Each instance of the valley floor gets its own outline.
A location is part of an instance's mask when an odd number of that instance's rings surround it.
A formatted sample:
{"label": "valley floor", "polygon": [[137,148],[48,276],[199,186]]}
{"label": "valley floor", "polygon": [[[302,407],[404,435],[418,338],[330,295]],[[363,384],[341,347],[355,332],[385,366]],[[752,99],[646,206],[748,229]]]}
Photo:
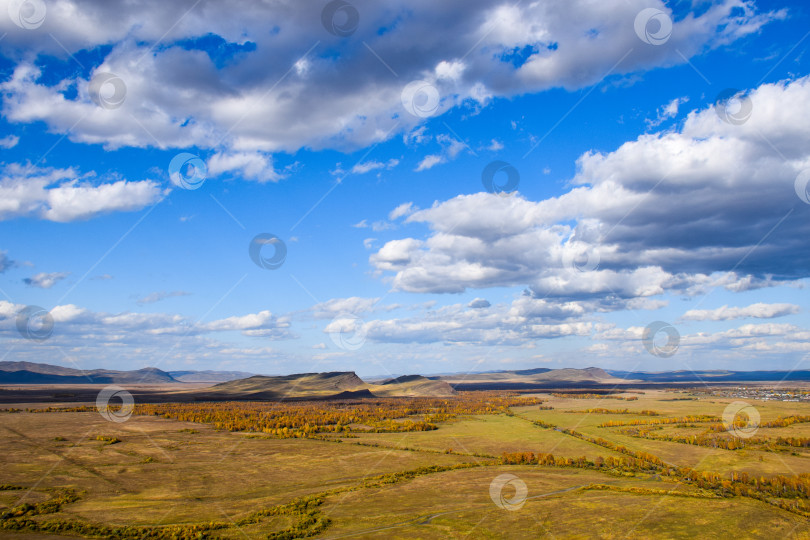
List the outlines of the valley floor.
{"label": "valley floor", "polygon": [[[460,415],[436,423],[437,429],[374,432],[368,424],[328,431],[316,429],[314,421],[303,438],[294,430],[282,438],[262,420],[274,414],[274,404],[242,405],[263,428],[248,432],[216,429],[213,422],[184,422],[172,408],[141,410],[124,423],[109,422],[97,412],[0,412],[0,513],[0,536],[19,539],[76,536],[130,538],[571,538],[810,538],[810,513],[806,488],[810,485],[810,442],[810,404],[790,402],[749,402],[762,417],[755,434],[741,438],[743,447],[726,449],[733,435],[715,427],[733,399],[691,396],[688,392],[649,391],[619,395],[630,399],[537,394],[543,402],[496,408],[486,414]],[[306,415],[315,415],[330,404],[319,404]]]}

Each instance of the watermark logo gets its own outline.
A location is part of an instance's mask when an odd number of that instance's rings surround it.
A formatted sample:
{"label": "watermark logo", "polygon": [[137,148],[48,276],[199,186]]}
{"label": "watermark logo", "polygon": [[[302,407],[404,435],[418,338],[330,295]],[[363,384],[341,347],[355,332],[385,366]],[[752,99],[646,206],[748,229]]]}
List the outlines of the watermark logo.
{"label": "watermark logo", "polygon": [[750,118],[753,108],[753,104],[750,98],[742,91],[735,89],[727,89],[719,93],[715,101],[714,108],[716,113],[720,119],[729,124],[736,125],[742,125]]}
{"label": "watermark logo", "polygon": [[333,0],[324,7],[321,13],[321,18],[324,28],[330,33],[339,37],[347,37],[352,35],[357,29],[359,25],[359,13],[353,5],[343,0]]}
{"label": "watermark logo", "polygon": [[[655,321],[647,326],[644,330],[642,340],[644,346],[650,354],[663,358],[667,358],[672,356],[677,352],[680,342],[680,335],[677,329],[670,324],[662,321]],[[661,338],[666,335],[666,342],[662,343]]]}
{"label": "watermark logo", "polygon": [[52,336],[54,324],[54,320],[50,312],[39,306],[27,306],[17,314],[16,325],[18,332],[23,338],[35,341],[43,341]]}
{"label": "watermark logo", "polygon": [[[262,233],[255,236],[251,241],[249,245],[249,256],[258,267],[265,269],[274,270],[279,268],[284,264],[287,254],[287,249],[286,245],[280,238],[273,234],[267,233]],[[272,256],[265,256],[268,250],[269,245],[272,249]]]}
{"label": "watermark logo", "polygon": [[[121,387],[116,385],[110,385],[101,390],[98,395],[96,401],[96,407],[98,411],[106,420],[118,423],[122,423],[128,420],[132,414],[134,409],[134,398],[128,391]],[[111,403],[112,400],[120,401],[120,406],[116,402]]]}
{"label": "watermark logo", "polygon": [[176,155],[170,162],[168,169],[171,182],[175,185],[183,189],[190,190],[195,190],[201,187],[205,181],[207,176],[207,168],[203,160],[194,154],[183,152]]}
{"label": "watermark logo", "polygon": [[401,93],[401,100],[404,107],[411,115],[421,118],[426,118],[435,114],[438,109],[440,101],[440,97],[438,89],[429,82],[421,80],[417,80],[409,83],[404,87]]}
{"label": "watermark logo", "polygon": [[672,20],[668,14],[656,8],[647,8],[640,11],[637,15],[634,21],[634,29],[639,39],[648,44],[657,46],[662,45],[668,41],[671,36],[673,25]]}
{"label": "watermark logo", "polygon": [[331,321],[326,330],[330,335],[331,340],[340,348],[344,350],[353,351],[359,350],[366,342],[367,331],[363,319],[356,315],[351,313],[341,313]]}
{"label": "watermark logo", "polygon": [[562,261],[564,268],[572,272],[588,272],[596,270],[600,263],[601,259],[599,251],[597,247],[586,242],[576,241],[570,242],[563,246]]}
{"label": "watermark logo", "polygon": [[729,404],[725,409],[722,416],[724,425],[727,431],[740,438],[749,438],[753,436],[759,428],[760,420],[760,415],[758,410],[753,406],[745,402],[740,401],[736,401]]}
{"label": "watermark logo", "polygon": [[[503,161],[497,160],[488,164],[482,171],[482,183],[487,192],[502,195],[510,195],[516,191],[520,182],[520,176],[518,170],[510,164]],[[496,176],[505,176],[505,181],[501,183],[496,182]]]}
{"label": "watermark logo", "polygon": [[805,204],[810,204],[810,169],[805,169],[798,174],[794,183],[794,188],[797,195]]}
{"label": "watermark logo", "polygon": [[[519,510],[524,506],[528,493],[528,489],[525,483],[518,477],[512,474],[506,473],[498,476],[492,480],[489,488],[490,496],[495,505],[502,509],[513,511]],[[508,485],[514,492],[510,498],[504,493]]]}
{"label": "watermark logo", "polygon": [[126,84],[120,77],[114,74],[105,72],[96,73],[90,81],[88,87],[88,92],[92,101],[98,106],[109,110],[116,109],[122,106],[125,100],[127,92]]}
{"label": "watermark logo", "polygon": [[47,9],[43,0],[10,0],[8,4],[8,13],[10,18],[14,24],[23,29],[30,30],[37,29],[44,23]]}

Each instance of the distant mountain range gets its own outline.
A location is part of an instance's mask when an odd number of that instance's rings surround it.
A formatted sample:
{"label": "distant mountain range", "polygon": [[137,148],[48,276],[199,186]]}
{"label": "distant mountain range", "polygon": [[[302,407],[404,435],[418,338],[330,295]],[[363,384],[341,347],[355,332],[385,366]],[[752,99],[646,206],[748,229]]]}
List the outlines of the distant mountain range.
{"label": "distant mountain range", "polygon": [[618,382],[624,382],[611,375],[600,368],[591,367],[583,369],[566,368],[560,369],[541,368],[511,371],[502,371],[467,374],[445,375],[438,377],[442,380],[454,382],[499,381],[522,382],[559,381],[568,381],[572,382],[587,381],[603,383]]}
{"label": "distant mountain range", "polygon": [[648,382],[704,382],[708,383],[729,382],[767,382],[790,381],[810,381],[810,371],[806,370],[790,371],[737,371],[715,370],[687,371],[657,372],[638,372],[607,370],[611,375],[618,378],[638,380]]}
{"label": "distant mountain range", "polygon": [[84,370],[31,362],[5,362],[0,362],[0,383],[5,384],[156,384],[210,382],[222,382],[248,377],[253,374],[237,371],[177,371],[167,372],[151,367],[128,371],[108,370],[102,369]]}
{"label": "distant mountain range", "polygon": [[[810,371],[733,371],[723,370],[648,372],[609,370],[593,367],[581,369],[570,368],[558,369],[540,368],[521,370],[450,374],[432,376],[406,375],[385,379],[365,381],[352,372],[307,373],[282,376],[267,376],[238,371],[165,371],[152,367],[129,371],[99,369],[84,370],[30,362],[0,362],[0,384],[44,385],[139,384],[155,386],[151,392],[164,394],[170,390],[159,390],[162,385],[190,385],[187,389],[169,387],[179,397],[190,399],[296,399],[375,396],[449,396],[457,391],[484,390],[588,388],[620,388],[666,385],[683,386],[701,384],[732,384],[737,383],[810,381]],[[210,383],[205,389],[190,383]]]}

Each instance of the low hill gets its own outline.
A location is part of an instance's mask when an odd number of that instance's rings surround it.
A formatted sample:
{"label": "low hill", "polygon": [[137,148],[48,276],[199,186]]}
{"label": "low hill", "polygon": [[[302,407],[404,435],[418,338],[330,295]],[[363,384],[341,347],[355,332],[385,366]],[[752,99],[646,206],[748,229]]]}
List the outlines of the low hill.
{"label": "low hill", "polygon": [[559,386],[582,385],[587,386],[617,384],[625,384],[633,381],[616,377],[599,368],[590,367],[583,369],[568,368],[558,369],[549,369],[543,368],[512,371],[500,371],[488,373],[462,374],[441,376],[439,379],[447,382],[456,389],[472,390],[477,389],[499,389],[555,387]]}
{"label": "low hill", "polygon": [[315,397],[330,397],[345,391],[354,391],[367,389],[367,384],[353,372],[329,372],[325,373],[307,373],[282,376],[265,376],[259,375],[233,381],[218,384],[206,390],[205,394],[220,395],[227,395],[241,398],[248,397],[259,399],[273,399]]}
{"label": "low hill", "polygon": [[[519,375],[534,375],[544,373],[546,373],[553,370],[549,368],[532,368],[534,369],[518,370],[512,372]],[[591,369],[593,368],[588,368]]]}
{"label": "low hill", "polygon": [[590,367],[589,368],[581,369],[568,368],[552,370],[533,376],[534,379],[541,380],[568,381],[590,381],[607,383],[616,382],[624,382],[624,381],[609,374],[600,368]]}
{"label": "low hill", "polygon": [[353,372],[328,372],[326,373],[308,373],[283,376],[255,376],[244,379],[218,384],[205,390],[197,397],[220,399],[226,396],[235,399],[293,399],[361,397],[439,396],[454,395],[454,391],[450,385],[444,381],[432,380],[420,375],[405,376],[387,381],[382,384],[367,384]]}
{"label": "low hill", "polygon": [[407,375],[385,381],[379,385],[371,385],[371,390],[375,395],[388,397],[395,396],[420,397],[439,397],[452,395],[456,394],[451,385],[445,381],[435,380],[419,375]]}
{"label": "low hill", "polygon": [[252,373],[237,371],[221,371],[206,370],[202,371],[172,371],[168,372],[174,379],[181,382],[194,383],[208,382],[215,383],[225,382],[247,378],[256,375]]}
{"label": "low hill", "polygon": [[388,379],[382,382],[382,385],[393,385],[406,383],[414,381],[418,381],[427,378],[421,375],[404,375],[392,379]]}
{"label": "low hill", "polygon": [[666,372],[634,372],[610,370],[609,373],[614,376],[633,379],[648,382],[664,383],[669,382],[693,382],[708,383],[759,382],[805,381],[810,381],[810,371],[806,370],[786,371],[739,371],[717,370],[701,370],[689,371],[685,370]]}

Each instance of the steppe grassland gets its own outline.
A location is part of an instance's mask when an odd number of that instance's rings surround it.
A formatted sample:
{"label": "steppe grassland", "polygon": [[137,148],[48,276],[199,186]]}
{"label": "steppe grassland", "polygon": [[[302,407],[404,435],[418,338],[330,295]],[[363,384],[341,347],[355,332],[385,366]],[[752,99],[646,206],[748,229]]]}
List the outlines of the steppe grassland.
{"label": "steppe grassland", "polygon": [[[596,532],[605,537],[647,537],[657,534],[672,537],[719,534],[752,537],[806,537],[810,519],[747,497],[718,497],[685,482],[645,472],[619,474],[573,467],[501,464],[501,453],[550,453],[559,458],[620,458],[627,455],[559,431],[565,428],[657,457],[675,465],[726,474],[741,470],[753,475],[792,475],[810,471],[807,449],[800,448],[777,452],[752,449],[729,450],[627,436],[601,424],[611,420],[657,418],[640,414],[641,410],[656,411],[661,418],[695,415],[721,416],[730,399],[708,398],[685,400],[683,393],[646,392],[633,401],[595,398],[577,399],[540,395],[544,404],[512,407],[508,413],[461,416],[439,424],[436,430],[387,433],[325,433],[322,438],[278,438],[259,433],[216,431],[206,424],[137,415],[122,423],[108,422],[95,412],[7,413],[0,415],[0,447],[6,464],[0,483],[27,489],[0,492],[3,508],[46,502],[57,488],[71,487],[81,493],[79,499],[37,519],[75,520],[116,525],[162,526],[233,521],[262,509],[275,507],[305,496],[323,494],[317,511],[331,522],[315,536],[328,537],[353,534],[369,537],[496,537],[506,532],[510,537],[587,537]],[[494,505],[488,490],[494,477],[506,472],[516,475],[527,485],[528,497],[522,509],[510,512]],[[267,515],[257,522],[210,531],[214,537],[251,537],[279,533],[295,525],[297,515]],[[806,403],[754,402],[763,422],[794,414],[810,414]],[[440,469],[387,483],[374,480],[382,475],[435,466],[446,468],[467,463],[471,467],[451,470]],[[809,423],[797,423],[787,427],[762,429],[756,435],[807,437]],[[673,434],[693,432],[704,428],[666,427],[661,430]],[[585,412],[590,409],[628,410],[628,414]],[[609,492],[593,485],[610,485]],[[538,420],[557,429],[537,425]]]}

